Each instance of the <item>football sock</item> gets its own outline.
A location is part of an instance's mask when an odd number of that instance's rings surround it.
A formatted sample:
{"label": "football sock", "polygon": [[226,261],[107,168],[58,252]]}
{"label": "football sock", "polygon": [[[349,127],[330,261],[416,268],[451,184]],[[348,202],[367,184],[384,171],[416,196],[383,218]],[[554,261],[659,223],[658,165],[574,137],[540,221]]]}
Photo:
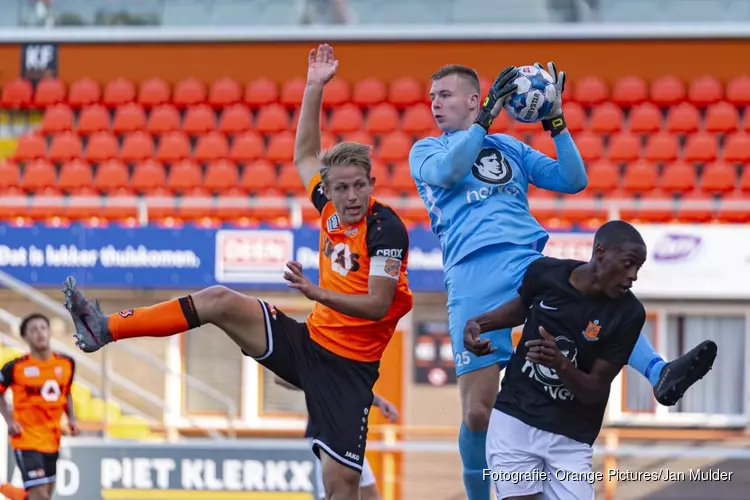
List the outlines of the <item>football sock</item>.
{"label": "football sock", "polygon": [[490,500],[490,481],[485,481],[483,474],[485,469],[487,469],[486,454],[485,452],[487,431],[472,432],[462,421],[459,434],[459,450],[463,466],[463,480],[468,500]]}
{"label": "football sock", "polygon": [[108,315],[108,323],[110,334],[115,341],[123,339],[139,337],[165,337],[181,333],[200,326],[201,324],[191,296],[187,296],[154,305]]}
{"label": "football sock", "polygon": [[655,386],[659,381],[662,370],[666,364],[662,357],[657,353],[646,336],[641,333],[633,350],[629,359],[629,365],[647,378],[652,386]]}
{"label": "football sock", "polygon": [[27,492],[22,488],[16,487],[9,484],[2,484],[0,487],[0,493],[10,500],[25,500],[27,496]]}

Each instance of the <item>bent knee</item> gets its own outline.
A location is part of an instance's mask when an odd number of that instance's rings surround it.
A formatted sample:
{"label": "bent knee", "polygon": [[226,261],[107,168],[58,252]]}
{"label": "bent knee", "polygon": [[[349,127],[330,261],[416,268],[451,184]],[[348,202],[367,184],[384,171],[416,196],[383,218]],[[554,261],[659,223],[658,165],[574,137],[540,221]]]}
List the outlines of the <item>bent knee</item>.
{"label": "bent knee", "polygon": [[44,487],[33,488],[29,490],[27,496],[27,500],[51,500],[51,493]]}
{"label": "bent knee", "polygon": [[238,310],[241,304],[248,300],[248,297],[222,285],[215,285],[204,289],[192,295],[193,301],[202,323],[214,323],[217,318],[225,317],[229,312]]}
{"label": "bent knee", "polygon": [[360,475],[353,470],[347,470],[347,472],[329,476],[324,478],[324,484],[326,495],[326,499],[331,500],[347,500],[359,498],[359,489]]}
{"label": "bent knee", "polygon": [[473,403],[463,410],[463,423],[472,431],[485,431],[488,427],[492,408],[477,403]]}

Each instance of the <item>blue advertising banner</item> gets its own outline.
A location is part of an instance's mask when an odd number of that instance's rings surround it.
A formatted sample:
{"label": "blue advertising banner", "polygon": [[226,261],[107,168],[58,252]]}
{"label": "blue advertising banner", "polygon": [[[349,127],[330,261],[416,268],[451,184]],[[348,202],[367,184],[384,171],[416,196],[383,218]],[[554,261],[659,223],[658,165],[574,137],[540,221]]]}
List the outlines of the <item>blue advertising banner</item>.
{"label": "blue advertising banner", "polygon": [[[19,227],[0,225],[0,268],[16,278],[37,287],[59,287],[67,275],[73,275],[83,286],[99,288],[194,289],[216,284],[223,284],[236,288],[269,289],[287,289],[283,276],[286,261],[294,259],[302,263],[310,279],[317,282],[319,233],[314,227],[293,230],[263,229],[232,230],[185,227],[174,229],[151,227],[126,228],[122,227],[95,228],[82,226],[55,228],[43,226]],[[411,241],[409,275],[413,290],[417,292],[435,292],[444,291],[441,255],[437,238],[428,230],[421,229],[410,232]]]}

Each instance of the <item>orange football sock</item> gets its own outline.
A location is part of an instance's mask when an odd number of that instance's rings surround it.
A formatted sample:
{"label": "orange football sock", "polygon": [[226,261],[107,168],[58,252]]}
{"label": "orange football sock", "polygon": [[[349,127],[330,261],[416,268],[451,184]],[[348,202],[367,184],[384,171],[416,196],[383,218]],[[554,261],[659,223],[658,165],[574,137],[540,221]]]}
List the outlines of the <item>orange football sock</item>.
{"label": "orange football sock", "polygon": [[25,500],[27,496],[27,492],[23,488],[19,488],[8,484],[2,484],[0,487],[0,493],[10,500]]}
{"label": "orange football sock", "polygon": [[181,333],[200,326],[200,322],[191,295],[157,304],[152,306],[126,310],[108,316],[108,324],[110,333],[115,341],[123,339],[141,337],[165,337]]}

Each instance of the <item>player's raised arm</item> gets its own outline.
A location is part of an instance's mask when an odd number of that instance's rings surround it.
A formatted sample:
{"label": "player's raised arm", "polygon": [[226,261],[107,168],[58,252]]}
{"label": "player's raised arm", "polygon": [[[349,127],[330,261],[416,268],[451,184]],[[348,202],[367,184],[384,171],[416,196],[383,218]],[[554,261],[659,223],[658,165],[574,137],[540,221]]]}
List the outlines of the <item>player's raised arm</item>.
{"label": "player's raised arm", "polygon": [[[522,156],[523,167],[527,171],[531,184],[541,188],[567,194],[575,194],[585,189],[587,185],[587,177],[584,162],[567,128],[562,109],[562,95],[564,91],[566,77],[564,72],[558,72],[554,62],[549,62],[548,71],[555,81],[557,96],[550,114],[542,123],[545,130],[550,132],[556,147],[557,157],[556,161],[520,142],[523,149]],[[540,63],[535,63],[539,69],[543,69]]]}
{"label": "player's raised arm", "polygon": [[[509,66],[499,74],[481,105],[477,116],[465,136],[449,148],[445,144],[434,138],[427,138],[419,141],[413,146],[409,156],[410,170],[413,178],[431,185],[449,189],[462,180],[469,172],[477,155],[481,150],[484,138],[487,134],[494,120],[499,114],[508,96],[516,90],[516,85],[512,83],[518,74],[515,66]],[[448,99],[453,95],[444,97],[442,93],[450,90],[441,88],[436,81],[430,94],[433,101],[433,113],[437,119],[443,116],[437,113],[450,111],[436,111],[434,106],[440,106],[440,99]],[[466,81],[456,85],[470,85]],[[457,88],[449,91],[454,92],[461,90]],[[477,98],[475,93],[473,99]]]}
{"label": "player's raised arm", "polygon": [[311,49],[308,59],[308,67],[307,82],[303,98],[295,141],[294,162],[306,189],[315,175],[319,172],[320,166],[318,158],[321,148],[320,119],[323,96],[323,90],[326,83],[332,79],[338,69],[338,61],[334,59],[333,50],[328,44],[321,44],[317,50]]}

